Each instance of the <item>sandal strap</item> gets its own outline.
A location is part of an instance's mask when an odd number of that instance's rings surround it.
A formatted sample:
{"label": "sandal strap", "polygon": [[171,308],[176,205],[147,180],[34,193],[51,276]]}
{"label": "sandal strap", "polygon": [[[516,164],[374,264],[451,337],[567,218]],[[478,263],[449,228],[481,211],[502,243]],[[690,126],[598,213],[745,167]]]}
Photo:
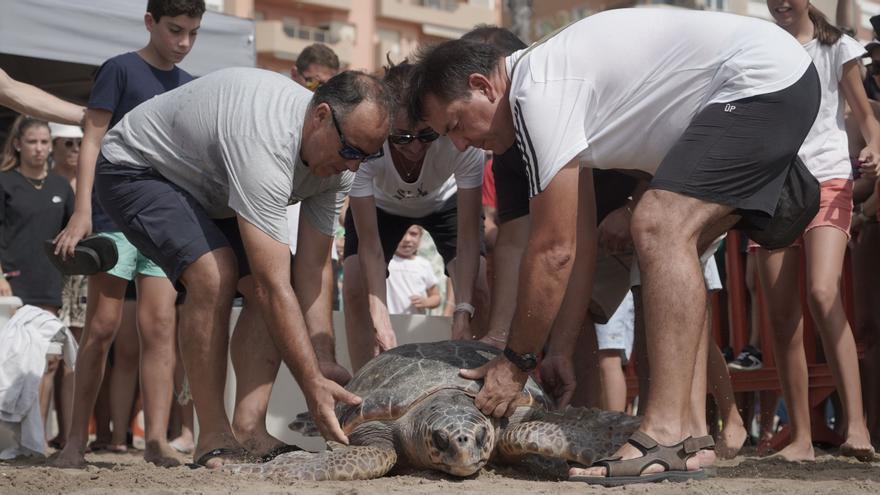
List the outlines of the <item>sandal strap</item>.
{"label": "sandal strap", "polygon": [[667,471],[688,471],[686,461],[697,452],[714,444],[710,437],[687,438],[681,442],[671,446],[660,445],[650,436],[640,431],[635,431],[628,442],[643,452],[643,456],[634,459],[622,460],[618,458],[604,459],[594,464],[606,467],[607,471],[606,476],[611,477],[619,477],[640,476],[646,468],[652,465],[660,465]]}
{"label": "sandal strap", "polygon": [[651,437],[641,431],[637,430],[629,438],[627,442],[634,446],[644,454],[660,445]]}
{"label": "sandal strap", "polygon": [[691,455],[695,454],[701,450],[714,450],[715,444],[713,437],[709,434],[704,436],[696,437],[688,437],[683,442],[683,448],[685,453],[690,457]]}

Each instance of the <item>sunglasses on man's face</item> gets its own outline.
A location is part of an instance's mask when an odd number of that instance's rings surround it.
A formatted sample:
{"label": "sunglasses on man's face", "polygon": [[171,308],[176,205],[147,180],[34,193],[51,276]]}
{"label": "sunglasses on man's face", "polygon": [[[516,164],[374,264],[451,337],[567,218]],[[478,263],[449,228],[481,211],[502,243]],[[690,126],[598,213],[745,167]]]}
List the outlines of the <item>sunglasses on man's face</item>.
{"label": "sunglasses on man's face", "polygon": [[423,130],[417,134],[404,133],[396,134],[390,134],[388,139],[392,144],[399,145],[406,145],[412,143],[415,139],[423,143],[429,143],[434,141],[439,138],[439,133],[429,128]]}
{"label": "sunglasses on man's face", "polygon": [[324,82],[317,78],[304,78],[305,87],[311,91],[314,91],[324,83]]}
{"label": "sunglasses on man's face", "polygon": [[369,154],[350,144],[346,140],[336,117],[333,108],[328,105],[330,109],[332,121],[338,134],[342,146],[338,151],[339,155],[346,160],[357,160],[363,162],[373,160],[381,157],[385,154],[383,148],[380,148],[375,154]]}
{"label": "sunglasses on man's face", "polygon": [[76,138],[69,138],[71,139],[67,139],[63,140],[63,143],[64,147],[69,149],[74,147],[75,146],[80,147],[81,145],[82,139]]}

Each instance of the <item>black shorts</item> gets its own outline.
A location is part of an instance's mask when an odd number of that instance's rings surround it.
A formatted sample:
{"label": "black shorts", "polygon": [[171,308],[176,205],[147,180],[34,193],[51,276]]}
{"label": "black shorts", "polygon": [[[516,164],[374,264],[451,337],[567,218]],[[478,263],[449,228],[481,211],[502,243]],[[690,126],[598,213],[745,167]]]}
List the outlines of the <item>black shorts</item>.
{"label": "black shorts", "polygon": [[[501,224],[529,215],[529,181],[522,156],[517,147],[513,146],[506,152],[493,158],[493,172],[495,180],[498,218]],[[607,214],[625,204],[638,182],[636,178],[624,172],[613,170],[597,170],[593,171],[597,221],[601,222]]]}
{"label": "black shorts", "polygon": [[108,162],[103,156],[99,156],[96,172],[95,187],[101,205],[131,243],[146,256],[159,265],[175,285],[180,289],[179,278],[189,265],[208,252],[225,247],[231,247],[238,261],[239,278],[249,275],[250,270],[238,227],[236,218],[220,219],[211,219],[204,209],[190,194],[150,169],[136,169],[116,167]]}
{"label": "black shorts", "polygon": [[492,163],[492,171],[495,180],[496,196],[496,206],[499,225],[524,216],[529,215],[529,182],[524,161],[521,154],[516,146],[512,146],[507,151],[500,155],[494,155]]}
{"label": "black shorts", "polygon": [[[410,226],[418,225],[424,228],[430,235],[444,261],[444,267],[450,263],[457,255],[457,195],[453,195],[446,202],[441,209],[426,216],[417,218],[405,217],[388,213],[377,206],[376,210],[378,231],[386,265],[390,262],[399,243]],[[343,259],[358,253],[358,235],[355,227],[353,211],[350,207],[345,219],[345,241]],[[485,248],[483,222],[480,221],[480,253],[485,256]]]}
{"label": "black shorts", "polygon": [[799,81],[782,90],[726,103],[709,105],[697,114],[683,134],[662,161],[651,183],[650,188],[667,190],[703,200],[733,207],[742,218],[739,227],[763,228],[774,215],[784,182],[817,115],[820,98],[819,78],[812,63]]}

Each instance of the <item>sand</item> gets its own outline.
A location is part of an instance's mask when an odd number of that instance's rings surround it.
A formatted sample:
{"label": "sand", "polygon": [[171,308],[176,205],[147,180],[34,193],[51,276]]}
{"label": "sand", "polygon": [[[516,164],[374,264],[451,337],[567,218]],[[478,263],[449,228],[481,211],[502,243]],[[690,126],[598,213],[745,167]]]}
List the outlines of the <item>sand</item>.
{"label": "sand", "polygon": [[695,494],[699,493],[726,494],[836,494],[847,495],[880,493],[880,463],[866,464],[824,454],[819,456],[816,462],[797,464],[745,456],[719,463],[715,476],[709,480],[679,484],[666,483],[607,489],[587,486],[578,483],[538,480],[505,468],[491,468],[470,479],[458,480],[431,472],[411,472],[368,481],[346,482],[282,482],[186,468],[161,469],[144,462],[139,451],[126,454],[95,453],[87,455],[88,467],[84,470],[62,470],[46,467],[43,460],[18,460],[0,464],[0,495],[31,494],[101,494],[134,493],[167,494],[234,494],[238,495],[296,493],[346,495],[439,494],[492,494],[515,495],[604,493],[625,494]]}

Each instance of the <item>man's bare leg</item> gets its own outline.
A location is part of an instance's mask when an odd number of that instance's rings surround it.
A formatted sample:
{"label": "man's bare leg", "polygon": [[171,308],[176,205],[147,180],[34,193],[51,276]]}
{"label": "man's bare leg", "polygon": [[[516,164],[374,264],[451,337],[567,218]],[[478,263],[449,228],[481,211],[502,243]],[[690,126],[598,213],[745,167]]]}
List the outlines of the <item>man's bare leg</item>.
{"label": "man's bare leg", "polygon": [[[705,301],[705,318],[702,331],[699,337],[699,344],[694,365],[690,399],[690,421],[687,436],[700,437],[708,434],[708,426],[706,421],[707,373],[708,351],[710,339],[711,321],[710,308],[707,297]],[[701,468],[715,464],[716,456],[714,450],[704,450],[697,453]]]}
{"label": "man's bare leg", "polygon": [[[236,258],[230,248],[221,248],[205,254],[186,268],[181,279],[188,292],[180,316],[180,346],[186,372],[190,382],[196,413],[199,421],[200,431],[194,455],[195,460],[217,448],[237,449],[242,448],[235,439],[224,407],[224,396],[230,312],[237,279]],[[234,462],[243,460],[230,455],[214,457],[207,462],[207,468],[217,468],[230,461]]]}
{"label": "man's bare leg", "polygon": [[141,350],[140,361],[141,393],[143,398],[145,429],[145,444],[144,459],[160,467],[172,467],[180,464],[175,451],[170,446],[167,439],[167,432],[174,391],[174,373],[176,358],[176,312],[175,303],[177,292],[168,278],[144,276],[137,280],[138,296],[137,316]]}
{"label": "man's bare leg", "polygon": [[[642,276],[642,292],[651,378],[652,382],[640,430],[663,445],[674,445],[689,435],[691,408],[690,396],[701,335],[705,331],[706,311],[706,290],[698,253],[720,234],[727,231],[738,219],[732,215],[732,208],[699,200],[668,191],[651,189],[644,194],[634,213],[632,228]],[[634,459],[643,454],[627,443],[616,452],[624,459]],[[595,467],[584,470],[572,469],[571,475],[604,476],[607,468]],[[699,458],[692,457],[687,460],[688,470],[699,470]],[[660,472],[665,468],[655,463],[645,469],[644,474]]]}
{"label": "man's bare leg", "polygon": [[258,456],[263,456],[275,448],[284,445],[282,441],[269,434],[266,428],[266,417],[272,388],[281,364],[281,356],[274,343],[263,319],[254,305],[248,303],[255,300],[253,277],[247,276],[239,282],[239,290],[244,295],[246,303],[239,316],[232,337],[230,352],[233,366],[236,376],[236,400],[232,426],[236,439],[251,453]]}
{"label": "man's bare leg", "polygon": [[54,467],[71,468],[85,468],[84,456],[88,440],[88,426],[104,377],[107,354],[121,322],[124,292],[128,281],[111,275],[102,273],[89,277],[86,322],[82,339],[78,352],[74,376],[74,398],[69,433],[65,446],[57,457],[50,462]]}
{"label": "man's bare leg", "polygon": [[728,369],[722,353],[717,344],[713,342],[709,346],[708,367],[708,383],[710,391],[714,398],[720,412],[722,421],[722,428],[718,435],[715,448],[715,452],[720,459],[729,459],[735,457],[748,437],[748,433],[738,409],[733,390]]}

